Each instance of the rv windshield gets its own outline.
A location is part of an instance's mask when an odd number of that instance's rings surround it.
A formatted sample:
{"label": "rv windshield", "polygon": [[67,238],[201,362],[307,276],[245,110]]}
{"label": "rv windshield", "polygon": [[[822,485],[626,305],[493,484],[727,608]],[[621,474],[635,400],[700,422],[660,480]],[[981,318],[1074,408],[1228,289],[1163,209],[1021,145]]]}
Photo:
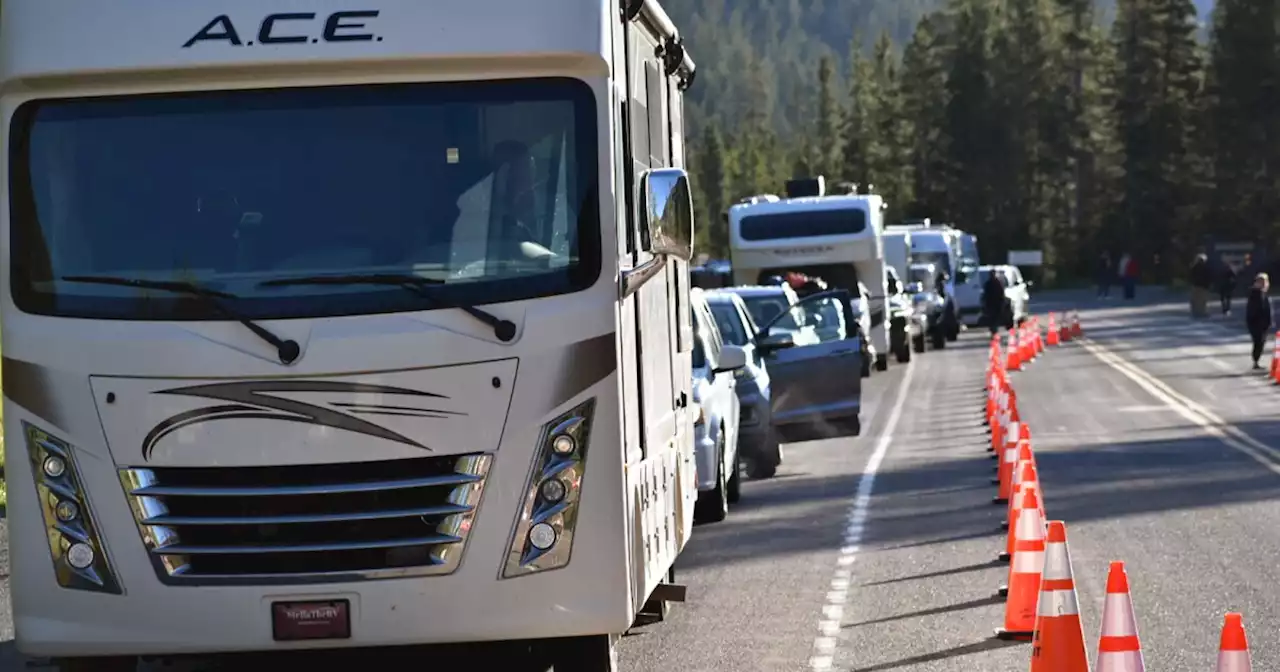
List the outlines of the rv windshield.
{"label": "rv windshield", "polygon": [[[186,281],[234,295],[235,311],[247,318],[291,318],[418,310],[444,305],[504,302],[577,291],[593,284],[601,267],[595,184],[598,171],[594,97],[587,84],[569,78],[210,92],[194,94],[33,101],[19,109],[11,128],[12,204],[12,289],[18,308],[34,313],[122,319],[223,319],[204,304],[185,297],[119,286],[64,282],[66,276],[111,275],[154,281]],[[434,285],[432,304],[398,286],[377,284],[276,286],[261,283],[272,279],[351,274],[413,274]]]}
{"label": "rv windshield", "polygon": [[963,264],[976,266],[979,262],[979,253],[977,245],[976,238],[970,235],[960,235],[961,258]]}
{"label": "rv windshield", "polygon": [[739,234],[743,240],[758,241],[838,235],[849,235],[861,233],[866,229],[867,216],[863,210],[856,208],[839,208],[841,209],[796,210],[745,216],[739,222]]}
{"label": "rv windshield", "polygon": [[951,274],[951,267],[949,254],[945,252],[916,252],[912,254],[912,263],[927,264],[933,264],[937,270]]}

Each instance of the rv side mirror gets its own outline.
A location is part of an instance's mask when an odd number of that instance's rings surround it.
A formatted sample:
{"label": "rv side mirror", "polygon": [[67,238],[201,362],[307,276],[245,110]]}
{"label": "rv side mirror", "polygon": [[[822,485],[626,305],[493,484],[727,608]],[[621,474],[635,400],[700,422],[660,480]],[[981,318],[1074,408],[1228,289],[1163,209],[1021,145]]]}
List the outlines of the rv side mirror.
{"label": "rv side mirror", "polygon": [[715,374],[734,371],[744,368],[747,364],[747,357],[745,349],[739,346],[729,345],[722,346],[717,366],[714,370]]}
{"label": "rv side mirror", "polygon": [[643,176],[642,189],[646,205],[645,222],[652,250],[655,254],[666,255],[687,261],[693,256],[693,220],[690,184],[687,173],[683,169],[664,168],[646,171]]}

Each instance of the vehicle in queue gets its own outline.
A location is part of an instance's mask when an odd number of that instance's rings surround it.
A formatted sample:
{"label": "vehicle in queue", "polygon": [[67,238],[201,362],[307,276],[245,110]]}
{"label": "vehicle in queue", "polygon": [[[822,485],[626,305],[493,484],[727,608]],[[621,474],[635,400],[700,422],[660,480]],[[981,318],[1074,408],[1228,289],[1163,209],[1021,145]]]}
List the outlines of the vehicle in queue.
{"label": "vehicle in queue", "polygon": [[[476,0],[460,3],[383,0],[372,10],[328,0],[214,0],[199,2],[6,0],[0,9],[0,98],[5,124],[2,335],[12,609],[17,649],[65,670],[132,671],[141,657],[374,648],[439,645],[512,660],[496,669],[617,671],[617,642],[639,617],[685,599],[672,567],[689,540],[698,496],[689,271],[694,233],[681,104],[697,70],[675,25],[656,0]],[[818,396],[828,388],[794,375],[789,384]]]}
{"label": "vehicle in queue", "polygon": [[[826,194],[823,176],[787,181],[787,197],[775,200],[734,204],[728,211],[729,247],[735,281],[742,285],[762,284],[772,277],[787,277],[789,272],[822,279],[830,288],[856,294],[859,280],[870,289],[871,314],[883,313],[885,299],[883,267],[885,262],[881,240],[885,205],[882,197],[874,194]],[[865,334],[875,355],[874,366],[878,371],[888,368],[888,331],[885,322],[873,320],[872,328]]]}
{"label": "vehicle in queue", "polygon": [[808,323],[809,306],[829,302],[839,305],[845,325],[855,323],[850,292],[839,289],[821,292],[798,299],[794,290],[780,277],[779,284],[731,287],[719,291],[739,296],[758,329],[752,340],[764,359],[769,373],[772,422],[780,440],[785,442],[825,436],[858,435],[861,431],[860,414],[864,340],[853,329],[847,329],[837,338],[821,340],[815,327]]}
{"label": "vehicle in queue", "polygon": [[724,343],[740,347],[746,352],[746,366],[735,371],[740,409],[738,428],[738,449],[748,476],[754,479],[772,479],[783,459],[783,449],[777,432],[773,426],[771,403],[771,381],[766,360],[753,338],[760,331],[740,297],[730,292],[714,291],[704,295],[714,317]]}
{"label": "vehicle in queue", "polygon": [[1027,281],[1016,266],[1008,265],[989,265],[980,267],[979,274],[984,284],[993,272],[998,274],[1004,287],[1006,310],[1011,319],[1011,324],[1020,324],[1030,316],[1030,295],[1029,291],[1032,283]]}
{"label": "vehicle in queue", "polygon": [[725,343],[707,302],[704,290],[696,288],[691,291],[690,302],[694,332],[694,342],[692,362],[693,400],[695,407],[695,443],[698,479],[698,497],[695,514],[696,522],[719,522],[725,519],[730,505],[738,501],[741,493],[739,438],[740,404],[737,389],[739,373],[745,370],[748,362],[746,350],[739,346]]}
{"label": "vehicle in queue", "polygon": [[906,291],[906,284],[901,280],[895,267],[886,264],[886,290],[888,297],[890,344],[891,350],[899,363],[909,363],[913,352],[921,353],[925,351],[928,326],[928,316],[924,313],[917,313],[914,308],[913,296]]}
{"label": "vehicle in queue", "polygon": [[944,349],[947,342],[948,318],[948,303],[937,291],[936,279],[938,275],[938,268],[930,263],[920,263],[909,266],[909,279],[906,290],[912,297],[914,312],[925,317],[925,332],[931,346],[935,349]]}
{"label": "vehicle in queue", "polygon": [[[981,314],[981,288],[978,284],[976,259],[970,260],[964,251],[969,248],[968,240],[976,255],[976,238],[948,225],[935,223],[926,218],[887,226],[886,233],[907,233],[911,251],[909,264],[932,264],[939,275],[935,278],[935,290],[945,303],[943,320],[946,341],[955,341],[964,326],[970,322],[976,323]],[[937,277],[944,278],[939,284]]]}

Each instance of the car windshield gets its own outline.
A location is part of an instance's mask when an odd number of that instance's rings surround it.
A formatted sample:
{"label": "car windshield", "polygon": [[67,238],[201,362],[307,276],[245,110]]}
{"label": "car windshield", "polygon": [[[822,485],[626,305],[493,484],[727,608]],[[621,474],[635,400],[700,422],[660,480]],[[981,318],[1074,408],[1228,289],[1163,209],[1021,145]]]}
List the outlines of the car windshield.
{"label": "car windshield", "polygon": [[800,330],[800,325],[795,318],[794,311],[790,310],[791,306],[783,294],[747,297],[743,297],[748,309],[756,323],[760,325],[770,324],[775,317],[784,312],[788,313],[777,322],[770,325],[774,327],[793,330]]}
{"label": "car windshield", "polygon": [[711,303],[710,307],[715,319],[723,341],[729,344],[740,346],[748,345],[749,337],[738,315],[737,310],[732,303]]}
{"label": "car windshield", "polygon": [[20,309],[46,314],[133,319],[220,319],[204,304],[185,297],[130,287],[64,282],[65,276],[112,275],[154,281],[185,281],[234,294],[236,311],[248,318],[282,318],[420,310],[432,307],[401,287],[375,284],[263,286],[265,280],[303,276],[381,273],[413,274],[435,283],[442,303],[495,303],[577,291],[593,284],[600,270],[600,245],[594,185],[598,171],[593,94],[585,83],[570,78],[209,92],[195,94],[47,100],[24,104],[13,120],[12,228],[12,291]]}

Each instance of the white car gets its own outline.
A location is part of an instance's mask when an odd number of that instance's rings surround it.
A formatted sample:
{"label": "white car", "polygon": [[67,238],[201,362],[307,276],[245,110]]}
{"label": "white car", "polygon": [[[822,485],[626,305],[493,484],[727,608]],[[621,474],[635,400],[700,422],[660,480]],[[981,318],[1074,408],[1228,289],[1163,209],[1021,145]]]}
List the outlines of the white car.
{"label": "white car", "polygon": [[724,343],[702,289],[693,288],[690,296],[694,341],[692,361],[692,391],[695,413],[695,444],[699,494],[694,517],[700,522],[720,522],[727,516],[729,505],[739,500],[741,483],[738,447],[740,409],[735,372],[747,366],[747,352],[741,347]]}
{"label": "white car", "polygon": [[1019,324],[1030,315],[1030,302],[1029,289],[1032,283],[1025,280],[1017,267],[1009,265],[989,265],[980,267],[979,272],[981,282],[985,285],[992,272],[998,273],[1005,287],[1005,295],[1008,308],[1011,312],[1015,324]]}

